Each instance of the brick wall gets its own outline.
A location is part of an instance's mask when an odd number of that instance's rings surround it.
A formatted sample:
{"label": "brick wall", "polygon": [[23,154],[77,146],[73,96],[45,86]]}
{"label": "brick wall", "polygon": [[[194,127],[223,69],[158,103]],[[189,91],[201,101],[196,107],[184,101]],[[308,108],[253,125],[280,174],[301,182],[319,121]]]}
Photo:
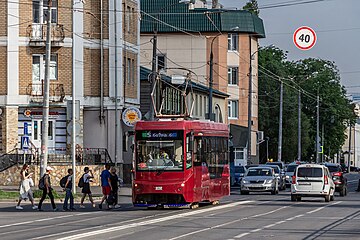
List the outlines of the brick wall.
{"label": "brick wall", "polygon": [[137,44],[137,38],[138,22],[137,3],[131,0],[124,0],[123,3],[123,27],[124,37],[125,41],[131,43],[135,45]]}
{"label": "brick wall", "polygon": [[18,144],[18,108],[16,107],[6,107],[4,110],[2,121],[2,138],[3,150],[4,152],[8,152],[14,149]]}
{"label": "brick wall", "polygon": [[6,36],[7,34],[7,1],[0,3],[0,36]]}
{"label": "brick wall", "polygon": [[73,7],[72,2],[74,1],[70,0],[58,0],[58,21],[57,23],[64,26],[64,29],[65,37],[72,37],[72,13],[71,8]]}
{"label": "brick wall", "polygon": [[20,22],[19,29],[19,33],[20,37],[26,37],[28,36],[27,32],[29,31],[28,29],[29,25],[31,25],[33,21],[32,22],[33,17],[32,12],[32,0],[19,0],[19,24]]}
{"label": "brick wall", "polygon": [[19,47],[19,94],[22,95],[26,95],[27,93],[27,89],[32,82],[32,54],[41,53],[39,54],[44,54],[46,50],[42,50],[38,49],[37,50],[26,47]]}
{"label": "brick wall", "polygon": [[[32,54],[45,54],[45,48],[37,48],[23,47],[19,47],[19,60],[20,64],[19,73],[19,95],[25,95],[28,93],[27,90],[32,82]],[[55,48],[51,49],[53,54],[57,54],[58,64],[58,80],[52,80],[51,83],[58,83],[64,85],[65,94],[69,95],[71,94],[72,78],[72,49],[63,47],[59,49]]]}
{"label": "brick wall", "polygon": [[[124,79],[125,91],[125,97],[130,98],[137,98],[137,83],[138,85],[137,78],[137,55],[134,53],[130,51],[123,51],[124,57],[123,64],[125,65],[122,67],[126,68],[126,71],[124,71],[125,74],[123,78]],[[131,65],[130,69],[129,70],[129,65],[128,63],[130,59]],[[129,79],[130,76],[130,81]]]}
{"label": "brick wall", "polygon": [[[100,96],[100,49],[91,49],[85,48],[84,51],[84,96]],[[103,58],[104,62],[104,96],[109,96],[109,83],[108,54],[108,50],[104,48],[104,54]]]}
{"label": "brick wall", "polygon": [[64,85],[64,90],[66,95],[71,95],[72,91],[72,48],[68,48],[62,47],[57,51],[58,61],[58,83]]}
{"label": "brick wall", "polygon": [[[92,39],[100,39],[100,32],[101,32],[100,28],[101,24],[100,7],[100,1],[98,0],[90,0],[85,2],[87,3],[83,6],[89,11],[84,15],[84,37]],[[108,12],[108,1],[104,0],[103,1],[103,38],[106,39],[108,38],[108,27],[109,23]]]}
{"label": "brick wall", "polygon": [[[0,95],[6,95],[7,93],[7,47],[0,47]],[[1,9],[0,11],[1,13]],[[1,25],[1,21],[0,23]]]}

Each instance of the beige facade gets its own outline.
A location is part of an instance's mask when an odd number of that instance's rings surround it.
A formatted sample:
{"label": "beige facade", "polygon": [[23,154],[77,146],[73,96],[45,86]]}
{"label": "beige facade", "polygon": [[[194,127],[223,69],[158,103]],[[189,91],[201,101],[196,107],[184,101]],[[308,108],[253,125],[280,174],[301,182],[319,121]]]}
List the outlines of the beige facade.
{"label": "beige facade", "polygon": [[[139,0],[129,0],[123,1],[115,7],[113,1],[99,0],[80,1],[76,2],[77,11],[72,11],[74,0],[53,0],[52,10],[56,13],[53,17],[51,34],[52,44],[50,64],[50,131],[53,135],[49,141],[49,148],[60,154],[69,154],[70,135],[67,131],[70,116],[68,105],[73,96],[73,84],[75,88],[75,97],[80,103],[80,118],[75,121],[80,127],[76,130],[80,133],[76,138],[76,143],[82,147],[99,148],[106,148],[113,161],[118,154],[117,162],[124,163],[127,158],[123,155],[122,146],[122,137],[127,130],[120,122],[120,114],[125,107],[139,106],[139,51],[139,19],[137,15],[139,11]],[[1,118],[1,139],[3,154],[14,148],[20,148],[20,138],[25,133],[23,125],[28,124],[30,140],[38,149],[41,145],[41,135],[39,130],[42,123],[43,83],[45,76],[45,58],[46,22],[43,12],[47,10],[47,6],[42,5],[45,0],[34,1],[30,0],[6,0],[0,6],[0,106],[3,111]],[[97,132],[97,137],[93,139],[93,132]],[[113,140],[116,136],[115,129],[117,134],[117,141]],[[114,121],[119,121],[117,126]],[[29,115],[24,114],[29,111]],[[115,146],[114,142],[119,143]]]}

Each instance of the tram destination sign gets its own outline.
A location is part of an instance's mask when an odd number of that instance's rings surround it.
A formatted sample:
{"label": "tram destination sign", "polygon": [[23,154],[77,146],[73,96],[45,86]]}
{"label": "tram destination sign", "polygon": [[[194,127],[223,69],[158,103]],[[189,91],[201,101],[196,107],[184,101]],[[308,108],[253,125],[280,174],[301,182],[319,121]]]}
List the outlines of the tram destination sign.
{"label": "tram destination sign", "polygon": [[136,137],[139,141],[139,139],[148,140],[156,140],[163,139],[161,140],[168,139],[182,139],[182,131],[158,131],[154,130],[156,131],[141,131],[137,132]]}

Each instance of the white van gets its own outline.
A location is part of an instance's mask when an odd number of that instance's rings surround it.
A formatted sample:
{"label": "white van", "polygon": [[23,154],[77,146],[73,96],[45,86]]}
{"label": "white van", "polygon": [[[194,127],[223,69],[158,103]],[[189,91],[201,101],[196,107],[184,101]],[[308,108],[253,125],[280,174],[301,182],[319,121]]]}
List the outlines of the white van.
{"label": "white van", "polygon": [[315,164],[300,164],[296,169],[294,174],[292,178],[291,191],[291,201],[300,201],[302,197],[324,197],[326,202],[334,200],[335,186],[331,176],[327,167],[323,165]]}

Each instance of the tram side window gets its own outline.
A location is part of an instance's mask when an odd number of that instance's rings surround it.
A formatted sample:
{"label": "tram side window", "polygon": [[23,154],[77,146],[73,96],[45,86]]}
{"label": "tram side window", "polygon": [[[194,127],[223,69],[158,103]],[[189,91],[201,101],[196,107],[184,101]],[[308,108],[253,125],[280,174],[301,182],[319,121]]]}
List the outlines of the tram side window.
{"label": "tram side window", "polygon": [[191,142],[191,137],[193,137],[189,134],[187,134],[186,139],[186,152],[187,150],[186,157],[186,169],[188,169],[192,167],[192,152],[193,146],[190,146],[190,144],[194,144],[192,140]]}
{"label": "tram side window", "polygon": [[203,139],[200,137],[196,137],[194,143],[194,166],[201,166],[202,164],[203,148]]}

